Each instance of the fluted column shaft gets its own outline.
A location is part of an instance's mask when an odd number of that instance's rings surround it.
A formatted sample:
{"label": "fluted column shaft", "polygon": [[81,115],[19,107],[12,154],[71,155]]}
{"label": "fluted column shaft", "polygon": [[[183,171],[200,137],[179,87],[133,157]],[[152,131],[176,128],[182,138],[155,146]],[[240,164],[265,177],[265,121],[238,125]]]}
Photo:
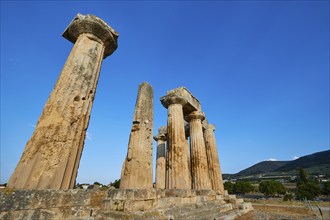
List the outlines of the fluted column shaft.
{"label": "fluted column shaft", "polygon": [[207,160],[206,152],[203,134],[202,127],[202,121],[205,117],[203,113],[199,111],[195,111],[188,115],[187,119],[190,123],[190,137],[191,163],[192,187],[197,190],[204,189],[211,189],[212,187],[209,175]]}
{"label": "fluted column shaft", "polygon": [[165,189],[165,182],[166,164],[166,158],[165,160],[166,154],[166,136],[164,135],[158,135],[153,138],[157,141],[157,148],[156,167],[156,188],[159,189]]}
{"label": "fluted column shaft", "polygon": [[215,126],[209,124],[205,126],[204,127],[204,137],[207,155],[209,169],[210,177],[211,177],[212,189],[215,190],[220,191],[223,195],[224,191],[224,188],[221,169],[217,150],[215,138],[214,134]]}
{"label": "fluted column shaft", "polygon": [[132,127],[129,139],[128,150],[127,155],[122,167],[120,187],[122,189],[151,189],[153,186],[153,182],[152,178],[153,176],[152,163],[153,143],[152,139],[153,127],[153,90],[150,84],[144,82],[139,85],[138,93],[133,120]]}
{"label": "fluted column shaft", "polygon": [[[102,61],[105,56],[105,50],[107,50],[109,55],[116,49],[117,45],[116,39],[117,35],[107,24],[97,17],[90,15],[86,16],[78,15],[67,29],[66,36],[69,40],[75,42],[74,46],[64,66],[53,90],[46,103],[41,116],[32,135],[31,139],[27,143],[24,152],[15,170],[8,183],[8,188],[47,189],[68,189],[74,187],[85,138],[97,85]],[[97,33],[93,32],[95,26],[104,31],[102,36]],[[86,22],[90,24],[87,28],[85,25]]]}
{"label": "fluted column shaft", "polygon": [[184,126],[183,107],[185,100],[178,97],[170,97],[165,101],[168,109],[168,121],[167,128],[168,138],[167,142],[166,173],[166,189],[191,189],[191,179],[188,161],[189,159],[189,154],[188,147],[186,142]]}

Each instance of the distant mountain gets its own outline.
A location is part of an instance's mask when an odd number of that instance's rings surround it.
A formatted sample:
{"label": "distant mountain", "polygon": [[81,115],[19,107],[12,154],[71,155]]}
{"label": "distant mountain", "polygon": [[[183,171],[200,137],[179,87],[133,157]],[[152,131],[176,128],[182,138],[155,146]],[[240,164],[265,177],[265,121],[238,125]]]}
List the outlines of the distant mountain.
{"label": "distant mountain", "polygon": [[300,167],[303,168],[310,168],[319,166],[328,165],[330,166],[330,150],[325,150],[327,151],[318,152],[310,155],[304,156],[292,161],[289,163],[285,164],[282,166],[274,170],[276,172],[285,172],[294,170]]}
{"label": "distant mountain", "polygon": [[230,179],[237,178],[257,178],[260,176],[285,175],[290,175],[296,172],[297,168],[301,167],[307,170],[311,174],[330,174],[330,150],[319,152],[313,154],[304,156],[292,161],[266,161],[260,162],[254,165],[235,174],[223,174],[223,179],[232,178]]}
{"label": "distant mountain", "polygon": [[261,174],[271,172],[291,162],[289,161],[262,161],[264,162],[260,162],[248,168],[243,170],[236,174],[238,176],[244,176]]}

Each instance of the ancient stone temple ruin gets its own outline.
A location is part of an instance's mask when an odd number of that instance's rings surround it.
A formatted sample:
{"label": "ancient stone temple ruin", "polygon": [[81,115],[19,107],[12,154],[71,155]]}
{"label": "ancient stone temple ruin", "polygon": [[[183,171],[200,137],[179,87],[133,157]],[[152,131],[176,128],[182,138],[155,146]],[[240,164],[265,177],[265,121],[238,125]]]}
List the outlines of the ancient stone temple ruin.
{"label": "ancient stone temple ruin", "polygon": [[[74,189],[77,174],[101,66],[102,60],[116,51],[118,34],[102,20],[92,15],[85,16],[78,14],[63,33],[63,37],[71,41],[74,45],[55,86],[45,106],[31,139],[27,143],[22,156],[5,190],[0,191],[0,219],[165,219],[232,219],[251,210],[251,204],[228,194],[223,187],[222,176],[214,132],[216,127],[209,123],[199,101],[184,86],[169,91],[156,104],[162,104],[167,110],[167,125],[158,128],[158,134],[153,137],[154,105],[153,87],[145,82],[139,85],[138,92],[128,144],[128,151],[122,167],[120,189],[92,190]],[[153,185],[153,138],[157,143],[155,183]]]}
{"label": "ancient stone temple ruin", "polygon": [[[156,175],[156,184],[159,188],[174,189],[193,189],[198,190],[205,189],[218,191],[222,194],[224,194],[220,165],[214,135],[214,126],[210,125],[205,118],[205,114],[201,110],[200,102],[185,88],[181,87],[167,92],[167,95],[161,98],[161,102],[168,110],[168,122],[167,127],[163,127],[159,129],[159,134],[153,138],[158,141],[157,154],[157,167],[156,172],[165,172],[165,177],[161,177],[158,173]],[[162,168],[161,162],[165,156],[165,141],[167,141],[166,164],[166,168]],[[162,181],[165,180],[165,188]],[[184,124],[188,122],[190,124]],[[158,160],[160,164],[158,166]]]}

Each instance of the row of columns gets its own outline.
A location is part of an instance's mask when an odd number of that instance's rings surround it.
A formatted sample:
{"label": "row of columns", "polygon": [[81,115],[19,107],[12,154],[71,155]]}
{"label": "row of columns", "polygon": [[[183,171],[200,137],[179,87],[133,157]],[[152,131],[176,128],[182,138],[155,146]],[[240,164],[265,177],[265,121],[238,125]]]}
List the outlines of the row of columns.
{"label": "row of columns", "polygon": [[[216,144],[214,134],[215,127],[206,121],[204,113],[199,110],[192,111],[188,113],[184,114],[184,107],[187,103],[186,99],[176,96],[170,95],[162,98],[162,103],[168,110],[168,118],[167,129],[160,128],[158,135],[153,138],[157,141],[156,177],[156,188],[161,189],[212,189],[224,193],[222,177]],[[185,135],[185,119],[189,124],[189,135]],[[190,135],[190,146],[187,138]]]}

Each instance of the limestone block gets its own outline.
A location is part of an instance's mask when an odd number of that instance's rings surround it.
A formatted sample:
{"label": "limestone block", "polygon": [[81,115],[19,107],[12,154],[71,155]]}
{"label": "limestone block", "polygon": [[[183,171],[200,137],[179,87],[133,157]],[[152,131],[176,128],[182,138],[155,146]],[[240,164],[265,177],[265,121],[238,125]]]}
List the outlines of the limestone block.
{"label": "limestone block", "polygon": [[157,194],[155,189],[141,189],[143,190],[139,189],[141,190],[134,190],[134,199],[137,200],[146,200],[155,199],[157,198]]}
{"label": "limestone block", "polygon": [[153,208],[153,200],[146,200],[138,201],[134,200],[136,201],[131,201],[130,208],[129,212],[130,211],[142,211],[149,210]]}
{"label": "limestone block", "polygon": [[179,189],[166,189],[165,192],[165,197],[190,197],[191,195],[191,190]]}
{"label": "limestone block", "polygon": [[237,199],[236,198],[236,203],[239,204],[240,203],[244,203],[244,200],[241,198]]}
{"label": "limestone block", "polygon": [[249,210],[253,210],[253,207],[251,203],[249,202],[242,202],[244,203],[240,203],[238,207],[240,208],[238,209]]}
{"label": "limestone block", "polygon": [[197,196],[196,198],[196,202],[199,203],[205,202],[208,201],[208,196]]}
{"label": "limestone block", "polygon": [[154,208],[164,208],[171,207],[175,206],[177,201],[175,197],[166,197],[158,199],[157,204],[158,205]]}
{"label": "limestone block", "polygon": [[222,195],[216,195],[216,200],[223,200],[224,199]]}
{"label": "limestone block", "polygon": [[165,194],[166,190],[164,189],[157,189],[156,192],[156,196],[157,198],[161,198],[165,197]]}
{"label": "limestone block", "polygon": [[112,190],[108,190],[107,198],[117,200],[124,200],[128,197],[127,195],[129,191],[127,190],[122,190],[114,189],[110,189]]}
{"label": "limestone block", "polygon": [[[192,95],[185,87],[180,87],[175,89],[174,89],[167,92],[167,96],[169,96],[173,95],[178,96],[186,100],[186,104],[183,107],[184,114],[186,115],[193,111],[197,111],[201,110],[201,106],[199,100]],[[164,97],[160,99],[162,100]]]}
{"label": "limestone block", "polygon": [[216,192],[212,190],[206,189],[202,189],[198,190],[195,190],[197,196],[203,196],[216,195]]}

